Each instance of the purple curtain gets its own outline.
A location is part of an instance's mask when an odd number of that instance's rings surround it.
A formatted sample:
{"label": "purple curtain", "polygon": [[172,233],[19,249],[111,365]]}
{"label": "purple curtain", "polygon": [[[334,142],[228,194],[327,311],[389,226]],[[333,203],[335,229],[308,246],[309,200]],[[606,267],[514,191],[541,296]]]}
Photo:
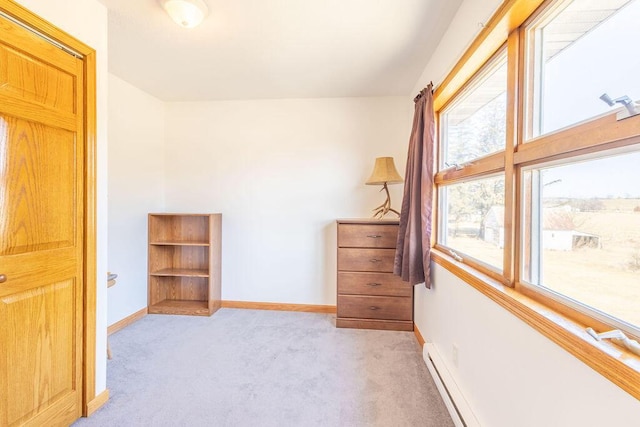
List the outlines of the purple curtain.
{"label": "purple curtain", "polygon": [[405,181],[394,267],[394,274],[402,277],[403,281],[408,282],[413,285],[424,282],[427,288],[431,288],[430,273],[430,242],[431,232],[433,185],[433,158],[435,131],[433,104],[432,84],[430,84],[414,99],[415,109],[412,132],[410,138],[405,177]]}

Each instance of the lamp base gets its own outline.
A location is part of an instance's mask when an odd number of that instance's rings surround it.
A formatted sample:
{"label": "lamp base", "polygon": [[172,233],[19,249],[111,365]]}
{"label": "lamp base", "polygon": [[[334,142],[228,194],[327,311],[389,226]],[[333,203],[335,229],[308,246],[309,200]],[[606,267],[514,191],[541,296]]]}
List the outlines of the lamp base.
{"label": "lamp base", "polygon": [[396,209],[391,208],[391,204],[390,195],[387,185],[388,184],[384,182],[383,187],[380,191],[386,191],[386,199],[384,203],[377,207],[373,209],[374,212],[371,218],[382,219],[387,213],[391,212],[395,213],[399,218],[401,213],[395,210]]}

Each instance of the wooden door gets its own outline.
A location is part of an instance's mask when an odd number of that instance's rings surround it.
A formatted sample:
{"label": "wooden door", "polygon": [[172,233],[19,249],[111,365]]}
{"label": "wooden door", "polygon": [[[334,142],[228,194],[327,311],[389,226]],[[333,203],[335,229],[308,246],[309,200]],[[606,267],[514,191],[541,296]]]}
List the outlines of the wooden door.
{"label": "wooden door", "polygon": [[41,426],[69,425],[82,414],[82,388],[84,191],[83,65],[81,60],[0,15],[0,426],[28,425]]}

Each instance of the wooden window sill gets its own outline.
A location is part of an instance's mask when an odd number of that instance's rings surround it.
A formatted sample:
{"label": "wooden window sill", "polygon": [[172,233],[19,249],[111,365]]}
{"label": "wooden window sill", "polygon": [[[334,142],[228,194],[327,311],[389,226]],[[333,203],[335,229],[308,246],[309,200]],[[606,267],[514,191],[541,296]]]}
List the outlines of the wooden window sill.
{"label": "wooden window sill", "polygon": [[432,260],[446,269],[516,316],[633,396],[640,400],[640,358],[609,341],[596,341],[584,330],[588,326],[560,314],[549,307],[477,271],[461,262],[456,261],[450,256],[433,248],[431,254]]}

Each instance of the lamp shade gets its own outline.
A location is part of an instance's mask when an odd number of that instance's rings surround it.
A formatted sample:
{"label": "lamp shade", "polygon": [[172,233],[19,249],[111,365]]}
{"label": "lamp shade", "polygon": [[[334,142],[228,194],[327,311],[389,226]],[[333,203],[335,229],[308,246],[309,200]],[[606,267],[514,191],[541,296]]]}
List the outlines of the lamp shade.
{"label": "lamp shade", "polygon": [[202,0],[161,0],[162,6],[175,23],[185,28],[192,28],[200,24],[208,13],[208,9],[206,3]]}
{"label": "lamp shade", "polygon": [[366,182],[367,185],[381,185],[387,183],[402,183],[403,179],[397,171],[392,157],[377,157],[372,174]]}

